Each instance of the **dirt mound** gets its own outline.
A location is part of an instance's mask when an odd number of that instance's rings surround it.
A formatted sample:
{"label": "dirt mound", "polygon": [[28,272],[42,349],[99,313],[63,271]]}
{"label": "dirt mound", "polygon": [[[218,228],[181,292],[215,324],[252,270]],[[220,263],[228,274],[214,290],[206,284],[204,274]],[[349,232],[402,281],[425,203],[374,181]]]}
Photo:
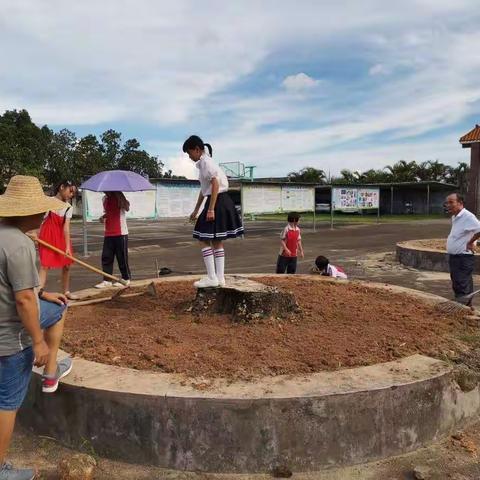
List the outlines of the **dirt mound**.
{"label": "dirt mound", "polygon": [[73,354],[99,362],[139,369],[183,373],[190,377],[224,377],[232,379],[247,379],[262,375],[301,374],[385,362],[415,353],[435,356],[464,348],[459,337],[474,333],[474,328],[466,327],[462,318],[453,318],[441,315],[430,306],[409,295],[394,293],[354,283],[330,283],[302,277],[279,277],[256,279],[294,292],[302,313],[287,320],[273,319],[254,324],[234,324],[228,315],[195,316],[186,311],[196,293],[190,282],[166,282],[161,284],[162,296],[158,299],[147,295],[130,298],[119,298],[106,303],[70,308],[67,318],[63,348]]}
{"label": "dirt mound", "polygon": [[430,249],[446,252],[446,239],[424,239],[422,240],[415,240],[409,242],[410,246],[415,247],[413,248],[421,249],[425,248]]}

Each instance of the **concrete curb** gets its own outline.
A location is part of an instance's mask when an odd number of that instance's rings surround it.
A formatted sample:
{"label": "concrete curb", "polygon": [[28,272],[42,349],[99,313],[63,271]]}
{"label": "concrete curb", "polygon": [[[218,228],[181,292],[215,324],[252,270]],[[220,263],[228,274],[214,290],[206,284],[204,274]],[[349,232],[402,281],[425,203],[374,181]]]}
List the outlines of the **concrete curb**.
{"label": "concrete curb", "polygon": [[[396,251],[397,259],[401,264],[422,270],[426,270],[442,272],[449,272],[448,254],[446,252],[433,249],[429,249],[418,245],[415,240],[396,243]],[[480,255],[475,255],[475,272],[480,274]]]}
{"label": "concrete curb", "polygon": [[[265,377],[253,382],[228,383],[220,378],[206,389],[197,389],[191,384],[202,382],[178,375],[139,371],[76,359],[74,372],[65,379],[55,395],[42,395],[38,372],[34,375],[28,397],[20,414],[20,421],[40,434],[51,436],[68,445],[88,445],[99,455],[131,462],[150,464],[172,469],[239,473],[266,472],[277,466],[285,466],[294,471],[313,471],[335,466],[346,466],[384,458],[414,450],[450,433],[475,417],[480,409],[480,392],[478,386],[468,392],[463,392],[455,381],[452,367],[442,361],[415,354],[397,361],[365,367],[300,376]],[[418,294],[424,300],[438,302],[440,298],[427,294]],[[408,289],[382,286],[394,291],[413,292]],[[184,276],[159,281],[186,280]],[[330,281],[313,276],[320,281]]]}

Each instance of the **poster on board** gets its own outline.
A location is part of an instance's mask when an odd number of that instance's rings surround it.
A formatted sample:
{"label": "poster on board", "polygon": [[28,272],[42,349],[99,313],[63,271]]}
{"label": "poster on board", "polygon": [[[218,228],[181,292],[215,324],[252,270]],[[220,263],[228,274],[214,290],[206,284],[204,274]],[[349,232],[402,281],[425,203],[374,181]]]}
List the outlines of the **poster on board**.
{"label": "poster on board", "polygon": [[282,195],[281,186],[277,185],[248,185],[242,184],[242,194],[243,214],[250,214],[273,213],[280,213],[282,210]]}
{"label": "poster on board", "polygon": [[311,211],[314,209],[315,193],[314,187],[292,186],[282,186],[282,202],[281,206],[283,212],[293,211],[302,212]]}
{"label": "poster on board", "polygon": [[157,218],[172,218],[187,217],[191,214],[195,207],[199,192],[199,184],[157,184],[156,196],[157,210]]}
{"label": "poster on board", "polygon": [[242,201],[244,214],[259,214],[282,213],[293,211],[304,212],[314,211],[315,191],[315,186],[310,186],[279,185],[257,184],[242,184]]}
{"label": "poster on board", "polygon": [[351,211],[355,211],[358,209],[357,202],[357,188],[333,188],[332,191],[333,210]]}
{"label": "poster on board", "polygon": [[349,211],[354,212],[359,210],[374,209],[378,209],[380,196],[379,189],[371,188],[356,188],[341,187],[337,188],[333,188],[332,193],[333,209],[347,212]]}
{"label": "poster on board", "polygon": [[379,189],[369,188],[358,188],[358,209],[379,209]]}
{"label": "poster on board", "polygon": [[[156,216],[156,198],[154,189],[149,191],[135,192],[126,192],[125,196],[130,203],[130,209],[126,216],[129,219],[154,219]],[[84,195],[86,212],[86,221],[89,222],[97,221],[103,214],[103,201],[104,193],[85,190],[81,193]]]}

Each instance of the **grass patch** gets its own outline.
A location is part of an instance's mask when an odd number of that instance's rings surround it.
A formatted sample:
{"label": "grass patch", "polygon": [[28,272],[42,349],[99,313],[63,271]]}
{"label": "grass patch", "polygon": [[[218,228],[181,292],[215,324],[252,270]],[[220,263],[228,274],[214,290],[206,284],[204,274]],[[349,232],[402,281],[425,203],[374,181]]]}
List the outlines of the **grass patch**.
{"label": "grass patch", "polygon": [[[344,223],[361,224],[380,223],[395,223],[430,220],[443,219],[447,218],[443,214],[423,215],[381,215],[378,220],[376,214],[334,214],[334,224]],[[281,214],[269,214],[255,215],[253,219],[263,221],[286,221],[287,215],[283,213]],[[317,222],[330,222],[330,214],[316,214],[315,218]],[[313,213],[302,213],[300,223],[307,221],[313,221]],[[250,214],[245,216],[247,220],[251,218]]]}

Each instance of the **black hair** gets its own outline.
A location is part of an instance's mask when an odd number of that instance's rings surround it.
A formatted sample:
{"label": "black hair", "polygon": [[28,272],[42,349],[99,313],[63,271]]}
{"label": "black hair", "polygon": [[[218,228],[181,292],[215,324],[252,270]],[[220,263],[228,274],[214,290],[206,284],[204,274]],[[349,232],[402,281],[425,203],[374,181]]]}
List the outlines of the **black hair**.
{"label": "black hair", "polygon": [[193,150],[198,147],[202,150],[208,149],[210,157],[213,153],[213,150],[210,144],[206,143],[204,143],[202,139],[198,136],[196,135],[192,135],[185,141],[182,148],[184,153],[188,153],[188,150]]}
{"label": "black hair", "polygon": [[318,256],[315,261],[315,264],[317,268],[321,271],[325,270],[329,263],[329,260],[324,256]]}
{"label": "black hair", "polygon": [[72,180],[66,179],[65,179],[55,184],[53,191],[53,195],[57,195],[61,188],[64,187],[75,187],[76,189],[76,184]]}
{"label": "black hair", "polygon": [[300,214],[296,212],[291,212],[288,214],[287,221],[291,223],[296,222],[298,222],[300,218]]}

